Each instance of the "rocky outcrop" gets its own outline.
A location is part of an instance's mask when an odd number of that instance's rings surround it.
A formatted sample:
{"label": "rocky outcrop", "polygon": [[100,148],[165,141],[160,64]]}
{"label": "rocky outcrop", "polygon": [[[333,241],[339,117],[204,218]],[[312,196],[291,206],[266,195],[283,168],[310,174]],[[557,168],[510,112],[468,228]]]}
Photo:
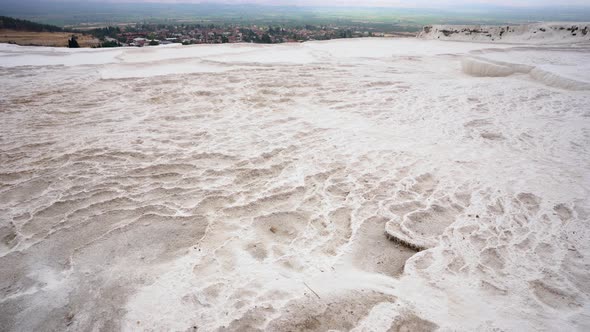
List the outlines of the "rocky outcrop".
{"label": "rocky outcrop", "polygon": [[439,25],[425,26],[418,36],[419,38],[428,39],[463,41],[498,42],[515,43],[561,43],[584,42],[590,42],[590,23],[540,23],[536,24],[530,24],[507,26],[459,25]]}

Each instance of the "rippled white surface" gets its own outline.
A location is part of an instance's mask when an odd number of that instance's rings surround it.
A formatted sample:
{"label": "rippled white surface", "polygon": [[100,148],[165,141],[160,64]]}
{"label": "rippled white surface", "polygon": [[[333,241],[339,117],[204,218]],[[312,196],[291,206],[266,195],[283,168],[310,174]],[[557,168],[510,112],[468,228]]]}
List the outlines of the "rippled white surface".
{"label": "rippled white surface", "polygon": [[[65,330],[198,331],[418,330],[589,330],[589,281],[590,95],[584,88],[589,52],[585,47],[553,48],[414,40],[367,39],[270,46],[238,45],[75,51],[1,45],[0,50],[0,219],[0,326],[9,331]],[[519,72],[520,65],[551,69],[551,80],[531,69]],[[513,70],[502,77],[491,77],[497,63]],[[419,253],[407,245],[425,246]]]}

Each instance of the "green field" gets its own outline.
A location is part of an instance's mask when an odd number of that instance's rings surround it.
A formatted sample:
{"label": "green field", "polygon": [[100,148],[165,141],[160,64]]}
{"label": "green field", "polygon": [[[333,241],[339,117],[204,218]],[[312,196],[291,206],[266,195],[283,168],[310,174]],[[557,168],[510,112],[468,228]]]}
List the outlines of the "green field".
{"label": "green field", "polygon": [[0,9],[0,15],[16,17],[42,23],[64,26],[111,25],[123,23],[171,23],[175,22],[229,24],[249,24],[293,26],[309,24],[316,25],[355,25],[369,27],[380,30],[414,31],[427,24],[510,24],[537,21],[590,21],[590,7],[562,7],[527,9],[492,7],[482,7],[455,9],[423,9],[312,7],[241,5],[215,5],[209,4],[109,3],[77,2],[61,3],[34,2],[34,6],[27,1],[8,0]]}

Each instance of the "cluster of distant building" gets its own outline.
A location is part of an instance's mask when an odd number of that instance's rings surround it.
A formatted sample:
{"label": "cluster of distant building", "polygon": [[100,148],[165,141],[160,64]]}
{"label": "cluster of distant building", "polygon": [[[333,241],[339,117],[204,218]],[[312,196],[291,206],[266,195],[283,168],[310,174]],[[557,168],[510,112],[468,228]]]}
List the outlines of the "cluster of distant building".
{"label": "cluster of distant building", "polygon": [[122,46],[135,46],[162,45],[174,43],[191,44],[210,44],[247,42],[260,43],[270,43],[299,42],[313,40],[325,40],[339,38],[368,37],[373,36],[378,37],[386,35],[382,32],[360,31],[344,27],[306,27],[294,28],[249,26],[245,27],[210,27],[176,26],[159,27],[149,26],[144,28],[140,27],[122,31],[115,36],[105,37],[105,41],[112,43],[117,43]]}

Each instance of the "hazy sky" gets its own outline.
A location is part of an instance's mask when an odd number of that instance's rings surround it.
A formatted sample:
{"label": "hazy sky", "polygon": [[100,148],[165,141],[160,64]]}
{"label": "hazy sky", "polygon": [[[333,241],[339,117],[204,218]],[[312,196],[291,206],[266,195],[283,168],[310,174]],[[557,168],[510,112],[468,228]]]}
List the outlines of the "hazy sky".
{"label": "hazy sky", "polygon": [[[236,4],[244,4],[251,3],[273,5],[289,5],[312,6],[382,6],[390,7],[431,8],[450,6],[459,7],[478,5],[509,6],[527,7],[544,6],[590,6],[590,0],[488,0],[440,0],[438,1],[428,0],[330,0],[102,0],[108,2],[150,2],[173,3],[213,3]],[[96,2],[101,0],[93,0]]]}

